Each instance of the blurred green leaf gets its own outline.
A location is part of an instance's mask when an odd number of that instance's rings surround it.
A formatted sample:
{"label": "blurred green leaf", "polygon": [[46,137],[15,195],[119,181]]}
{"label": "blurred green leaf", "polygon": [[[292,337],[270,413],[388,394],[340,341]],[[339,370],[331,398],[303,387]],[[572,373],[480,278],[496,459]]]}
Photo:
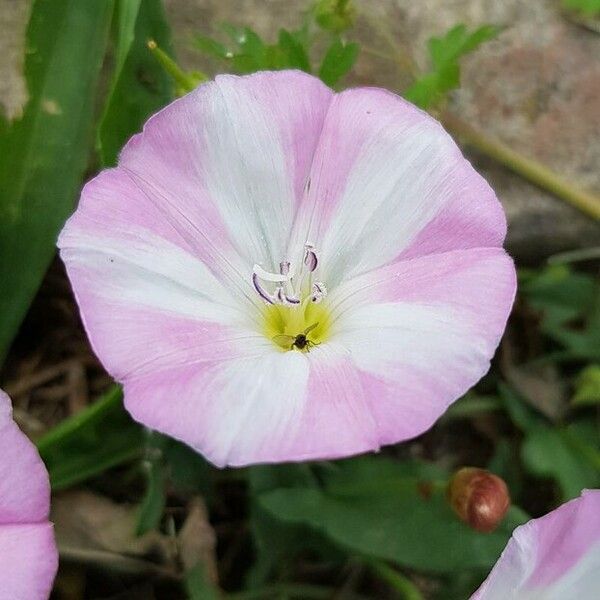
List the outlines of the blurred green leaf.
{"label": "blurred green leaf", "polygon": [[452,28],[442,37],[432,37],[428,43],[428,49],[432,65],[432,69],[417,80],[404,94],[407,99],[423,108],[428,108],[440,102],[448,92],[460,86],[460,58],[476,49],[483,43],[496,37],[500,31],[497,27],[490,25],[481,26],[472,32],[468,32],[465,25],[459,24]]}
{"label": "blurred green leaf", "polygon": [[324,57],[319,70],[319,76],[324,83],[333,87],[351,70],[356,61],[360,47],[357,43],[351,42],[347,43],[338,38],[329,47]]}
{"label": "blurred green leaf", "polygon": [[[231,48],[209,37],[202,35],[195,36],[195,47],[208,55],[226,61],[228,68],[243,74],[263,70],[298,69],[308,73],[312,72],[310,57],[310,38],[307,24],[296,30],[279,29],[277,44],[268,44],[254,31],[246,26],[242,28],[226,23],[221,27],[233,44]],[[320,67],[319,75],[324,82],[330,86],[334,85],[353,67],[360,47],[355,43],[345,43],[337,36],[327,50]]]}
{"label": "blurred green leaf", "polygon": [[209,37],[202,34],[196,34],[194,37],[194,42],[197,48],[202,52],[208,55],[216,58],[225,60],[233,57],[233,53],[224,45]]}
{"label": "blurred green leaf", "polygon": [[549,477],[555,479],[561,488],[563,500],[567,500],[579,496],[583,488],[597,487],[600,483],[600,469],[593,462],[593,458],[598,452],[598,437],[596,432],[596,448],[581,438],[581,429],[559,429],[539,424],[528,432],[522,448],[522,459],[525,466],[532,474],[541,477]]}
{"label": "blurred green leaf", "polygon": [[124,408],[122,401],[122,392],[116,385],[113,389],[87,408],[62,422],[38,441],[37,446],[41,456],[49,472],[51,485],[54,490],[64,489],[98,475],[110,468],[142,456],[144,447],[144,432],[141,426],[133,421]]}
{"label": "blurred green leaf", "polygon": [[[169,102],[173,95],[172,84],[167,74],[151,54],[147,46],[148,39],[155,40],[162,49],[170,50],[170,39],[169,28],[165,18],[161,0],[145,0],[139,6],[139,0],[120,0],[117,5],[117,31],[115,68],[110,90],[99,129],[97,142],[104,167],[115,164],[120,150],[131,135],[139,130],[148,117]],[[137,3],[140,12],[133,10]]]}
{"label": "blurred green leaf", "polygon": [[117,81],[120,75],[135,37],[135,27],[140,7],[141,0],[116,0],[116,6],[115,19],[117,23],[116,30],[116,51],[115,64],[113,76],[113,83]]}
{"label": "blurred green leaf", "polygon": [[308,56],[302,44],[297,37],[285,29],[281,29],[279,33],[279,39],[278,43],[279,47],[285,55],[286,59],[285,64],[282,68],[296,68],[309,73],[311,72],[311,68]]}
{"label": "blurred green leaf", "polygon": [[286,558],[292,556],[311,544],[312,540],[310,533],[305,528],[294,524],[282,523],[266,511],[257,500],[261,494],[278,489],[304,489],[313,487],[318,484],[308,464],[296,465],[260,465],[248,468],[248,480],[251,498],[250,511],[250,523],[256,554],[256,559],[246,578],[247,587],[253,589],[265,584],[274,570],[283,566]]}
{"label": "blurred green leaf", "polygon": [[600,404],[600,365],[594,364],[587,367],[581,372],[577,378],[575,392],[572,401],[572,405],[583,405]]}
{"label": "blurred green leaf", "polygon": [[393,561],[400,565],[431,572],[450,573],[457,569],[489,567],[496,561],[507,541],[514,526],[523,522],[527,517],[514,507],[500,528],[492,534],[480,534],[470,529],[457,519],[447,503],[443,486],[435,485],[429,489],[425,484],[432,474],[430,466],[424,466],[421,474],[425,480],[420,483],[415,477],[419,475],[418,465],[412,464],[408,469],[395,462],[370,457],[341,464],[340,471],[327,480],[325,489],[279,489],[259,495],[259,502],[272,516],[285,522],[306,524],[322,532],[346,550],[374,557]]}
{"label": "blurred green leaf", "polygon": [[222,597],[218,589],[209,579],[206,573],[206,569],[202,563],[198,563],[195,567],[191,569],[186,573],[184,578],[185,586],[189,600],[220,600]]}
{"label": "blurred green leaf", "polygon": [[21,119],[8,124],[0,118],[0,224],[0,362],[2,361],[54,254],[57,234],[71,211],[88,161],[89,142],[92,132],[93,107],[100,69],[104,57],[113,10],[113,1],[83,2],[76,0],[35,0],[27,30],[25,71],[30,98]]}
{"label": "blurred green leaf", "polygon": [[537,273],[528,275],[522,283],[521,292],[530,306],[541,313],[541,330],[550,338],[565,348],[563,358],[595,361],[600,359],[600,283],[589,275],[573,272],[567,265],[554,265]]}
{"label": "blurred green leaf", "polygon": [[336,33],[340,33],[353,27],[356,17],[356,10],[353,4],[352,0],[318,0],[314,8],[314,12],[315,20],[322,29]]}
{"label": "blurred green leaf", "polygon": [[212,485],[212,467],[201,455],[186,445],[178,441],[168,437],[168,443],[163,450],[165,463],[168,469],[169,478],[177,491],[186,493],[200,493],[203,497],[208,499],[213,494]]}
{"label": "blurred green leaf", "polygon": [[520,429],[525,432],[539,424],[541,420],[539,416],[525,403],[519,395],[515,392],[504,382],[499,382],[498,387],[501,401],[506,411],[514,424]]}
{"label": "blurred green leaf", "polygon": [[563,0],[563,5],[565,8],[573,10],[589,16],[600,14],[600,0]]}

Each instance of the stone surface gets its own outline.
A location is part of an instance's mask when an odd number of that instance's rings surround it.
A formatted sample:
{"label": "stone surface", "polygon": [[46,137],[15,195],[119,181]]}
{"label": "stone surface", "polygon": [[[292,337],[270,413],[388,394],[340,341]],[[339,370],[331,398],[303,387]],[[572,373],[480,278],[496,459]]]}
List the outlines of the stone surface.
{"label": "stone surface", "polygon": [[23,75],[23,64],[25,53],[25,32],[28,20],[30,8],[30,0],[5,0],[0,3],[0,111],[9,119],[19,117],[28,98],[26,85]]}
{"label": "stone surface", "polygon": [[[348,85],[377,85],[400,91],[411,81],[408,66],[412,63],[421,69],[427,67],[426,40],[461,22],[471,27],[493,22],[504,27],[500,36],[463,61],[463,87],[452,97],[451,110],[482,131],[503,141],[519,152],[536,159],[579,184],[600,193],[600,35],[564,19],[557,0],[444,0],[373,0],[358,2],[360,16],[353,36],[363,45],[363,51]],[[469,156],[495,189],[506,209],[509,220],[508,248],[522,261],[535,261],[561,251],[600,244],[600,225],[554,197],[538,189],[489,159],[468,151]],[[299,27],[309,2],[302,0],[166,0],[167,12],[173,28],[179,59],[186,68],[199,68],[214,74],[218,66],[192,49],[191,38],[194,32],[215,34],[219,23],[224,21],[249,25],[268,39],[274,40],[278,27]]]}

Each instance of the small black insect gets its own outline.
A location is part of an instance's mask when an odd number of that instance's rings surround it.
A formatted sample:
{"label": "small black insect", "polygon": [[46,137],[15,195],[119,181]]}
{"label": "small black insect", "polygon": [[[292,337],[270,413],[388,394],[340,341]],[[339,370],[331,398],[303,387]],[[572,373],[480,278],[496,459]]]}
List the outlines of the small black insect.
{"label": "small black insect", "polygon": [[287,350],[291,350],[295,348],[308,351],[311,346],[318,345],[311,341],[307,336],[308,333],[317,327],[318,323],[314,323],[314,324],[305,329],[304,332],[294,336],[284,334],[276,335],[273,339],[278,345]]}
{"label": "small black insect", "polygon": [[294,346],[301,350],[308,346],[311,342],[309,341],[304,333],[303,333],[296,336],[292,344],[292,346]]}

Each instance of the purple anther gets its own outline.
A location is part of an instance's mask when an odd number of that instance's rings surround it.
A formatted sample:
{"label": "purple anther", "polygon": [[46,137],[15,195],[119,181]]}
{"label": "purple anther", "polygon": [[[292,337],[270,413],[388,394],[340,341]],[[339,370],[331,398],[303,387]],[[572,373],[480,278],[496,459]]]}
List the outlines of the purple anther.
{"label": "purple anther", "polygon": [[256,273],[253,273],[252,280],[254,286],[257,292],[261,298],[270,304],[274,304],[274,303],[271,297],[264,289],[259,283],[259,279]]}
{"label": "purple anther", "polygon": [[280,263],[280,274],[286,276],[289,274],[290,268],[290,262],[285,261]]}
{"label": "purple anther", "polygon": [[309,245],[306,245],[306,251],[304,259],[304,263],[310,272],[314,272],[318,265],[318,259],[313,247]]}

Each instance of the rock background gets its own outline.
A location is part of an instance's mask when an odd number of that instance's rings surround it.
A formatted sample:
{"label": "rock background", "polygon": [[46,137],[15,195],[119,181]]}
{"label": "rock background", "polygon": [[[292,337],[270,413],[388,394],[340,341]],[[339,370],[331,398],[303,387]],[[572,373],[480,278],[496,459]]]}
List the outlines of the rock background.
{"label": "rock background", "polygon": [[[408,82],[407,74],[395,61],[378,57],[375,53],[390,54],[394,49],[378,29],[383,26],[394,44],[422,68],[427,67],[426,42],[429,37],[442,34],[460,21],[471,28],[488,22],[505,27],[498,39],[489,43],[463,61],[463,84],[452,100],[452,110],[484,132],[498,138],[525,155],[533,157],[582,186],[600,192],[600,34],[567,20],[560,10],[558,0],[364,0],[356,2],[360,15],[353,37],[363,45],[363,51],[348,85],[377,85],[400,91]],[[532,262],[561,251],[600,244],[600,225],[554,197],[543,192],[490,160],[469,151],[469,157],[489,181],[505,206],[509,220],[508,247],[521,261]],[[300,25],[308,0],[166,0],[167,14],[172,26],[177,55],[184,67],[214,72],[217,66],[192,49],[191,37],[195,31],[218,35],[217,25],[224,21],[250,26],[269,40],[273,40],[279,27],[293,28]]]}

